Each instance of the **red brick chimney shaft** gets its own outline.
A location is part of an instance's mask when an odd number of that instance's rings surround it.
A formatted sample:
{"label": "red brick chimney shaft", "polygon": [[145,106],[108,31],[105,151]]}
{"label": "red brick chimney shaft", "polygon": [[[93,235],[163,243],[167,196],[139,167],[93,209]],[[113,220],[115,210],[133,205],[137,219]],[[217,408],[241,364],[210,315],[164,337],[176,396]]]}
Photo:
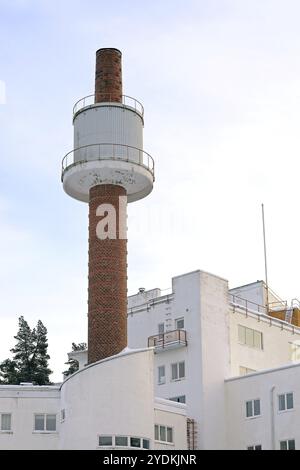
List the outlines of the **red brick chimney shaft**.
{"label": "red brick chimney shaft", "polygon": [[[127,240],[119,238],[120,234],[119,219],[120,213],[119,196],[126,196],[126,190],[120,185],[96,185],[90,189],[89,214],[89,266],[88,303],[88,363],[92,363],[121,352],[127,345]],[[116,239],[99,239],[96,232],[97,224],[102,218],[96,215],[97,208],[102,204],[111,204],[116,210]]]}
{"label": "red brick chimney shaft", "polygon": [[96,64],[95,87],[95,102],[103,102],[107,101],[118,102],[122,102],[122,73],[121,62],[122,54],[118,49],[110,48],[101,48],[96,53]]}
{"label": "red brick chimney shaft", "polygon": [[[127,345],[127,239],[120,239],[119,224],[120,209],[119,200],[120,196],[126,197],[126,190],[121,186],[110,184],[96,185],[90,189],[89,212],[89,272],[88,295],[88,363],[92,363],[121,352]],[[116,49],[105,49],[97,50],[96,57],[95,102],[122,102],[121,52]],[[116,239],[99,239],[96,231],[98,222],[104,217],[97,216],[96,211],[103,204],[109,204],[114,207],[116,215]]]}

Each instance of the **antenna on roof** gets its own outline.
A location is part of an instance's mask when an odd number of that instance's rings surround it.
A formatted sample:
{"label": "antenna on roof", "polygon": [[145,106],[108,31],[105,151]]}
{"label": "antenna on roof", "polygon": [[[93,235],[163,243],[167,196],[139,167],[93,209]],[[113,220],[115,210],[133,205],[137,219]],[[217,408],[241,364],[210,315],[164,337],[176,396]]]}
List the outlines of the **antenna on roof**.
{"label": "antenna on roof", "polygon": [[265,272],[266,295],[266,313],[269,314],[269,298],[268,281],[267,264],[267,260],[266,241],[265,220],[264,211],[264,205],[262,202],[262,218],[263,232],[264,252]]}

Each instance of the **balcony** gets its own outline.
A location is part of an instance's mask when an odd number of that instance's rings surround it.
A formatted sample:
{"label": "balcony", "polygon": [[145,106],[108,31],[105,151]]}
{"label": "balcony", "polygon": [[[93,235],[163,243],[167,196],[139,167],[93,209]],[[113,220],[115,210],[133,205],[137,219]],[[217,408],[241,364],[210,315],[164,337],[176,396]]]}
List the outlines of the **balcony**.
{"label": "balcony", "polygon": [[176,330],[169,331],[162,334],[153,335],[148,338],[148,347],[154,347],[156,352],[163,351],[169,349],[173,349],[187,346],[187,338],[186,331],[182,329],[178,329]]}

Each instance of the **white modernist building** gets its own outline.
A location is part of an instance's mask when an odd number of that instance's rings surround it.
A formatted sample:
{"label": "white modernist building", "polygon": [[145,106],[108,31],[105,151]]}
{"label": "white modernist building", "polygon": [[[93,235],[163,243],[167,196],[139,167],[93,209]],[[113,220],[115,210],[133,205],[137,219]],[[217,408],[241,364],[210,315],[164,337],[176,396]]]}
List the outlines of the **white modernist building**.
{"label": "white modernist building", "polygon": [[286,309],[287,314],[284,320],[274,318],[266,308],[266,288],[262,281],[229,290],[227,280],[202,271],[196,271],[172,278],[172,289],[167,293],[158,289],[147,291],[143,289],[128,298],[128,348],[118,355],[87,365],[87,351],[69,353],[79,361],[79,371],[68,377],[60,384],[42,387],[25,384],[18,386],[0,386],[0,449],[122,449],[126,448],[163,449],[298,449],[300,444],[300,328],[292,324],[288,305],[269,292],[269,304],[279,305],[280,311]]}

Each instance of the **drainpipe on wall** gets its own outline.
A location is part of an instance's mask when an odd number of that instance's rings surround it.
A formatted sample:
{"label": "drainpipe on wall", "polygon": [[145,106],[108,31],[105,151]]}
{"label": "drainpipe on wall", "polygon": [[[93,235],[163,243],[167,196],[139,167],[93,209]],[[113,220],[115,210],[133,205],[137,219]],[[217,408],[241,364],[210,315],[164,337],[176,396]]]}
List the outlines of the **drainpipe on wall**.
{"label": "drainpipe on wall", "polygon": [[276,449],[275,432],[275,419],[274,400],[274,394],[275,386],[272,386],[270,393],[271,397],[270,404],[271,402],[271,450],[275,450]]}

